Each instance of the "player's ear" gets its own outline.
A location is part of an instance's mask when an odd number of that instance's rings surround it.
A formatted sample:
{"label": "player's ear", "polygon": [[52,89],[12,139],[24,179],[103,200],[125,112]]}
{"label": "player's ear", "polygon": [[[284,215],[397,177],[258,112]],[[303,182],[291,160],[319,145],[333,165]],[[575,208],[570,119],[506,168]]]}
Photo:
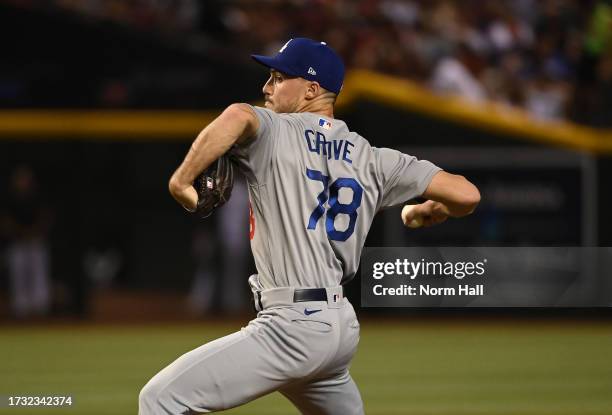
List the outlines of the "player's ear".
{"label": "player's ear", "polygon": [[318,96],[321,92],[321,88],[319,84],[317,82],[311,81],[309,81],[307,86],[305,98],[309,100],[313,99]]}

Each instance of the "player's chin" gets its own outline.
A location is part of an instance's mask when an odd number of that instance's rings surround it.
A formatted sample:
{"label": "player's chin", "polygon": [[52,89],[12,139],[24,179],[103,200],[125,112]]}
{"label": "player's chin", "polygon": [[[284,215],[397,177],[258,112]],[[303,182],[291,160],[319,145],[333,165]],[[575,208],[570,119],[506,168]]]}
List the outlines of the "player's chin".
{"label": "player's chin", "polygon": [[273,111],[273,112],[280,113],[286,112],[287,111],[282,111],[281,108],[271,102],[265,102],[265,104],[264,104],[266,108]]}

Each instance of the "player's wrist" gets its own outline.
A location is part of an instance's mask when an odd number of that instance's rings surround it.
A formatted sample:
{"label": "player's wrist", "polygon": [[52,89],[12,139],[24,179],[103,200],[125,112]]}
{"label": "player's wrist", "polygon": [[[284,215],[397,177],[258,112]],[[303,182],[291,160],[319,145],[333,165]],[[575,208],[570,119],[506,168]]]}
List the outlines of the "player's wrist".
{"label": "player's wrist", "polygon": [[176,201],[180,204],[188,211],[192,213],[196,211],[197,207],[198,199],[197,193],[193,186],[189,186],[173,193],[172,194]]}
{"label": "player's wrist", "polygon": [[432,208],[432,213],[436,215],[452,216],[449,207],[443,203],[439,202],[434,202]]}

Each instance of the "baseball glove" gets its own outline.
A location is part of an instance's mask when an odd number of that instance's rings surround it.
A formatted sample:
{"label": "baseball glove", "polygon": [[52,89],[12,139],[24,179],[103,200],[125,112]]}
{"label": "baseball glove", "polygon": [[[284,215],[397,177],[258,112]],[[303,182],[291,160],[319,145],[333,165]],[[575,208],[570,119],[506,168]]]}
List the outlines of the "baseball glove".
{"label": "baseball glove", "polygon": [[230,198],[233,186],[234,178],[234,168],[231,156],[225,154],[220,157],[194,179],[193,185],[198,195],[198,202],[194,213],[203,218],[210,216],[215,210],[227,202]]}

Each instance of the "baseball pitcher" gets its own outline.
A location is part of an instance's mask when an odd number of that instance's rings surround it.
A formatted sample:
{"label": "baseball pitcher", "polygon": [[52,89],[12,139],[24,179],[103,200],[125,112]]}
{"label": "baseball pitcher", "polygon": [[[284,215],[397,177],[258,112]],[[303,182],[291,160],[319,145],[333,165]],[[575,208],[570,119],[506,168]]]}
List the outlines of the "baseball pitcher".
{"label": "baseball pitcher", "polygon": [[274,57],[252,55],[255,60],[270,69],[270,76],[263,88],[266,108],[234,103],[199,134],[183,162],[173,175],[169,184],[171,195],[187,209],[206,215],[228,197],[227,166],[229,157],[245,176],[249,184],[251,245],[258,273],[249,279],[258,316],[242,330],[204,345],[180,357],[153,377],[140,392],[139,414],[186,414],[215,412],[241,405],[274,391],[282,392],[304,415],[363,415],[364,409],[358,388],[349,374],[349,366],[359,340],[359,324],[352,306],[344,296],[343,288],[353,277],[358,267],[360,254],[375,214],[380,210],[421,196],[428,200],[408,210],[402,218],[405,224],[434,225],[452,217],[459,217],[472,213],[481,198],[476,187],[463,177],[444,172],[433,164],[391,149],[375,147],[333,115],[334,103],[343,85],[344,65],[338,55],[324,43],[303,38],[289,40]]}

